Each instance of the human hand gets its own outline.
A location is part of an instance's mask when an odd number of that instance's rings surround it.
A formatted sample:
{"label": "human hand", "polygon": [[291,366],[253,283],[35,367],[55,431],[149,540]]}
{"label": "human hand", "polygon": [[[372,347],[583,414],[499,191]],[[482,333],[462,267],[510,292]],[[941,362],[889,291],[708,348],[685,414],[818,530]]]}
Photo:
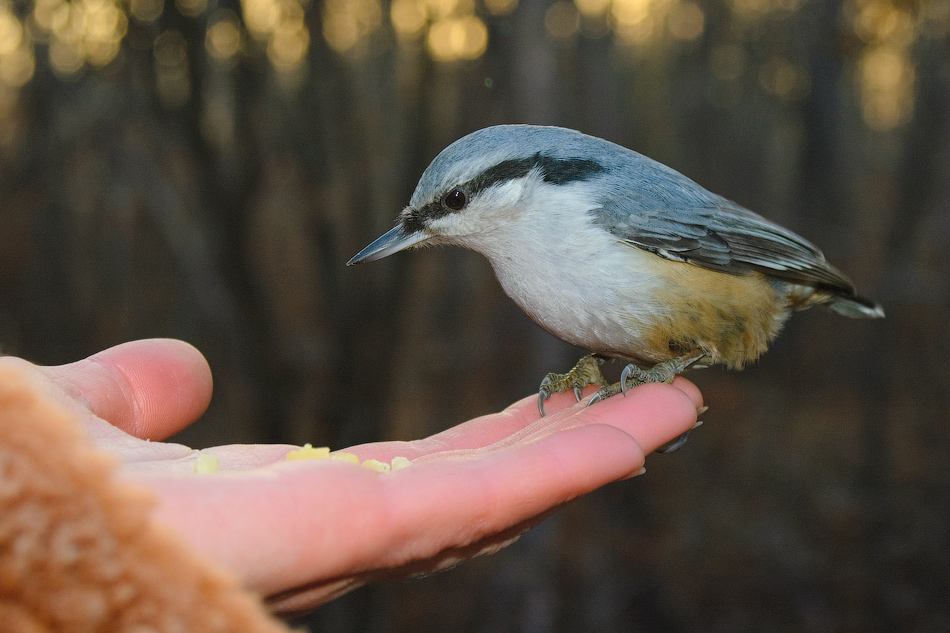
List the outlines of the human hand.
{"label": "human hand", "polygon": [[49,394],[74,409],[95,443],[123,460],[122,476],[152,491],[160,501],[154,518],[176,529],[198,552],[238,575],[246,586],[266,596],[271,607],[280,613],[302,612],[376,579],[434,571],[477,555],[497,551],[566,502],[614,480],[638,474],[648,453],[692,427],[703,400],[695,385],[679,377],[670,385],[648,384],[590,407],[574,403],[573,393],[555,395],[546,405],[547,415],[539,420],[534,395],[498,413],[477,418],[420,441],[370,443],[345,450],[389,463],[396,455],[412,459],[411,467],[387,474],[337,460],[284,461],[292,445],[230,445],[201,450],[217,457],[222,472],[208,475],[193,474],[199,451],[160,441],[192,423],[204,412],[211,395],[211,372],[199,352],[180,340],[144,340],[117,346],[79,362],[57,367],[37,367],[13,357],[1,361],[29,366],[42,376]]}

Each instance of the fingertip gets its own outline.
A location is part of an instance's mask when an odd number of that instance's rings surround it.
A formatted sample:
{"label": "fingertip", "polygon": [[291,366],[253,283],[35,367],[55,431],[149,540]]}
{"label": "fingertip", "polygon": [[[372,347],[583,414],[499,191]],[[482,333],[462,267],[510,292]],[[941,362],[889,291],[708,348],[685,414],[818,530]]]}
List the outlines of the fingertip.
{"label": "fingertip", "polygon": [[190,425],[202,415],[210,402],[213,389],[212,375],[206,359],[195,347],[183,341],[174,339],[149,339],[123,344],[101,353],[108,356],[127,381],[135,397],[136,417],[133,434],[141,438],[163,439]]}
{"label": "fingertip", "polygon": [[136,437],[157,440],[166,438],[196,421],[209,405],[213,386],[210,369],[203,355],[189,343],[173,339],[146,339],[121,344],[98,353],[78,362],[47,370],[72,383],[93,413]]}
{"label": "fingertip", "polygon": [[681,376],[676,376],[671,384],[689,397],[694,404],[697,410],[704,406],[704,400],[701,392],[697,386],[687,379]]}
{"label": "fingertip", "polygon": [[629,390],[625,395],[616,395],[585,409],[583,414],[593,416],[590,422],[615,426],[633,437],[647,454],[680,435],[694,426],[697,418],[697,409],[693,397],[700,395],[697,388],[692,395],[676,386],[659,383],[648,383]]}

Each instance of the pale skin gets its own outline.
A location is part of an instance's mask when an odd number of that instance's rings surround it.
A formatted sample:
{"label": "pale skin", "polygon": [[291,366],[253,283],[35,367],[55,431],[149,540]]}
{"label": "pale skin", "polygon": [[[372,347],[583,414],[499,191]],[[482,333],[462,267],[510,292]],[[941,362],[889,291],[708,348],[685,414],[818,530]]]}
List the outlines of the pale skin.
{"label": "pale skin", "polygon": [[155,339],[125,343],[66,366],[40,367],[10,356],[0,360],[33,371],[51,396],[73,408],[95,444],[122,460],[121,477],[151,491],[159,499],[154,518],[176,530],[195,550],[238,576],[246,587],[263,595],[276,613],[301,613],[375,579],[406,576],[448,567],[466,559],[500,549],[563,504],[608,483],[641,473],[646,455],[694,426],[703,397],[693,384],[679,376],[670,384],[647,384],[589,407],[576,403],[572,393],[556,394],[546,404],[546,416],[539,419],[535,394],[499,412],[470,420],[426,439],[407,442],[379,442],[344,449],[360,456],[388,462],[397,455],[414,460],[410,467],[387,474],[336,460],[285,461],[289,445],[225,445],[203,450],[218,457],[221,473],[197,475],[192,472],[199,453],[185,446],[161,441],[198,420],[210,401],[213,380],[202,354],[181,340]]}

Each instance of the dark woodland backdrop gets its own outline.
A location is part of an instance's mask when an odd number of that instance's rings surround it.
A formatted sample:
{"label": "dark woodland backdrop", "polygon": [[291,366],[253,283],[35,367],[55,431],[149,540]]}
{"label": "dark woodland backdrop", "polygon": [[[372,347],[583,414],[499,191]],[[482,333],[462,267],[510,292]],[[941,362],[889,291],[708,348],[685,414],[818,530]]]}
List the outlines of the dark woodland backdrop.
{"label": "dark woodland backdrop", "polygon": [[232,442],[311,442],[338,448],[364,441],[421,437],[531,394],[547,371],[568,369],[581,353],[541,332],[503,295],[483,258],[457,249],[431,249],[348,270],[346,260],[389,227],[425,166],[447,143],[476,128],[503,122],[557,123],[609,138],[668,163],[706,186],[795,229],[813,241],[888,311],[885,321],[856,323],[816,309],[796,317],[764,360],[740,374],[711,369],[691,374],[711,406],[702,429],[675,455],[650,457],[647,476],[612,485],[574,503],[503,552],[425,579],[369,586],[319,610],[305,622],[315,631],[592,631],[945,631],[950,629],[950,318],[950,2],[901,0],[239,0],[0,0],[0,347],[39,363],[65,363],[126,340],[151,336],[181,337],[204,351],[216,376],[215,397],[206,418],[178,439],[197,447]]}

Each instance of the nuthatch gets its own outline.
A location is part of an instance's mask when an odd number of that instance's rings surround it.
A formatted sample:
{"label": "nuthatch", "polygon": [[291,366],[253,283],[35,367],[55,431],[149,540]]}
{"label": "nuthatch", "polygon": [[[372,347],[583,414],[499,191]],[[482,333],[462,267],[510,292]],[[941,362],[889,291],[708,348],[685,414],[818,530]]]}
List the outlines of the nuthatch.
{"label": "nuthatch", "polygon": [[[721,364],[737,369],[761,356],[793,311],[819,305],[852,318],[877,318],[885,316],[879,304],[858,296],[850,279],[830,264],[814,245],[790,231],[706,189],[672,169],[622,146],[569,129],[505,124],[473,132],[444,149],[424,171],[408,206],[397,217],[396,226],[353,257],[348,265],[379,259],[407,248],[452,243],[486,255],[506,293],[538,324],[555,336],[592,352],[566,374],[549,374],[540,385],[539,409],[550,395],[572,389],[579,400],[581,388],[593,383],[603,387],[591,401],[625,391],[629,384],[668,381],[687,368]],[[628,362],[618,385],[608,385],[599,370],[605,356]]]}

